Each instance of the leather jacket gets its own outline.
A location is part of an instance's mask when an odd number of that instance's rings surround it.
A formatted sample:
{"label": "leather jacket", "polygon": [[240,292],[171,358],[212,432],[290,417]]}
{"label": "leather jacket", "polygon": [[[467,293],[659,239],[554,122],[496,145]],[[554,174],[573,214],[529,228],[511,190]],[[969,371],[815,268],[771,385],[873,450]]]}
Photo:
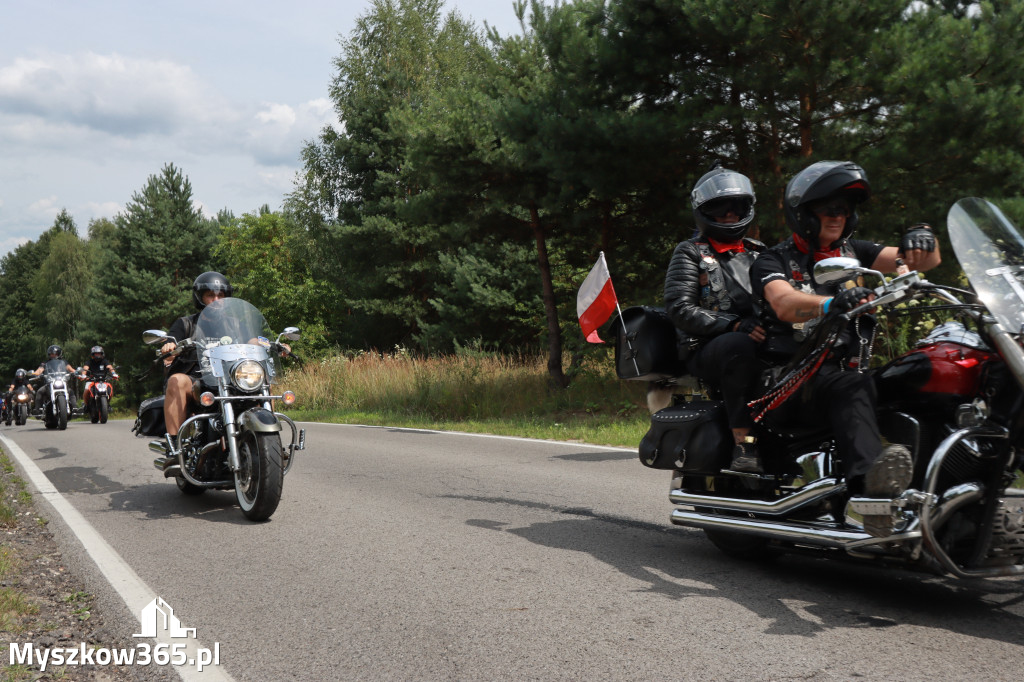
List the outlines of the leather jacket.
{"label": "leather jacket", "polygon": [[688,335],[705,339],[709,339],[731,330],[736,321],[742,318],[756,316],[748,269],[758,254],[766,248],[761,242],[748,238],[743,239],[745,251],[727,251],[719,253],[701,236],[677,244],[667,271],[664,290],[665,311],[677,328]]}

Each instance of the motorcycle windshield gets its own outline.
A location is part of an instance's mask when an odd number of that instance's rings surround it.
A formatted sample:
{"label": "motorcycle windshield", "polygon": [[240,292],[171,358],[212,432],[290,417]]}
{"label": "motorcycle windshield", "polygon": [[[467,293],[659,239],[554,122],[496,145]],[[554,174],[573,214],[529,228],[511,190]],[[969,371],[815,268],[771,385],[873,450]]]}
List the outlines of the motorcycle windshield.
{"label": "motorcycle windshield", "polygon": [[64,378],[67,374],[67,363],[65,360],[58,358],[48,360],[44,364],[44,373],[47,377]]}
{"label": "motorcycle windshield", "polygon": [[237,360],[247,358],[268,364],[268,378],[272,384],[278,374],[276,360],[269,352],[272,334],[261,312],[251,304],[239,298],[230,297],[213,301],[205,307],[198,318],[192,338],[196,345],[203,375],[223,376],[226,366]]}
{"label": "motorcycle windshield", "polygon": [[949,237],[955,254],[971,285],[981,301],[1004,329],[1014,334],[1024,332],[1024,239],[1016,226],[991,202],[979,198],[965,198],[957,202],[950,210],[948,216]]}

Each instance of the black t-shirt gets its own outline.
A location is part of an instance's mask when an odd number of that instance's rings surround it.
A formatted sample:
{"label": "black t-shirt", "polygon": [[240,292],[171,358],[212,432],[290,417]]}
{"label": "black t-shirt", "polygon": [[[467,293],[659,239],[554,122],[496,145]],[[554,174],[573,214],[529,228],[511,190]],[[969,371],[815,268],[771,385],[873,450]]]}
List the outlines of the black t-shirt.
{"label": "black t-shirt", "polygon": [[[754,262],[750,270],[752,290],[755,297],[760,303],[760,317],[769,337],[764,346],[770,354],[790,355],[798,345],[793,337],[795,332],[794,325],[779,320],[770,305],[764,299],[764,289],[767,283],[778,280],[786,281],[796,289],[807,293],[828,296],[836,294],[836,284],[819,284],[813,280],[814,255],[800,252],[791,238],[762,253]],[[841,256],[857,258],[865,267],[871,267],[884,247],[874,242],[850,238],[841,250]],[[787,337],[786,342],[782,341],[780,337]],[[796,332],[796,339],[802,338]]]}
{"label": "black t-shirt", "polygon": [[[181,317],[174,322],[168,331],[168,335],[178,342],[191,338],[196,326],[200,312],[195,314]],[[198,360],[194,349],[188,349],[178,356],[172,363],[167,371],[167,375],[182,373],[193,374],[198,371]]]}
{"label": "black t-shirt", "polygon": [[97,375],[105,373],[107,365],[112,366],[113,364],[109,358],[104,358],[98,359],[90,357],[85,366],[87,374],[97,374]]}

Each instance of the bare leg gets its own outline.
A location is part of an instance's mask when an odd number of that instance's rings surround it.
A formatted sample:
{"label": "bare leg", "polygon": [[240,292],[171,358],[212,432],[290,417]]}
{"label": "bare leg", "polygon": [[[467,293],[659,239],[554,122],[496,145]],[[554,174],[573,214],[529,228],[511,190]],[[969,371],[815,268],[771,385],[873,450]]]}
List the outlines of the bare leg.
{"label": "bare leg", "polygon": [[188,400],[192,390],[192,381],[190,376],[186,374],[174,374],[169,377],[165,393],[164,416],[167,433],[175,437],[180,427],[187,415],[187,408]]}

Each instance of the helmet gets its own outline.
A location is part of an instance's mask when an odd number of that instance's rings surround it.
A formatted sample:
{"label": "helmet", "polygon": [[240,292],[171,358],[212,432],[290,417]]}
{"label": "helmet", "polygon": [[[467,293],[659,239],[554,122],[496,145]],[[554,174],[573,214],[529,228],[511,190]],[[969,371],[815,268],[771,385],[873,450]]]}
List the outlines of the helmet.
{"label": "helmet", "polygon": [[27,375],[27,371],[22,368],[18,368],[20,369],[17,369],[15,374],[15,378],[20,380],[24,379]]}
{"label": "helmet", "polygon": [[210,271],[203,273],[196,278],[192,286],[192,300],[197,310],[201,310],[206,306],[202,301],[202,296],[204,292],[209,291],[224,292],[226,296],[231,296],[233,290],[225,276],[217,272]]}
{"label": "helmet", "polygon": [[[722,242],[736,242],[744,237],[754,217],[754,205],[756,200],[751,182],[747,177],[737,172],[717,166],[698,180],[691,193],[694,219],[698,230],[703,236]],[[718,222],[725,214],[721,211],[731,208],[738,214],[739,221],[735,223]]]}
{"label": "helmet", "polygon": [[[816,248],[837,248],[853,233],[858,223],[857,205],[870,197],[870,185],[863,169],[853,162],[821,161],[808,166],[791,179],[786,188],[784,206],[785,217],[789,228]],[[848,201],[850,210],[841,238],[829,245],[817,244],[821,228],[820,218],[809,208],[811,204],[830,198],[843,198]]]}
{"label": "helmet", "polygon": [[47,350],[47,355],[56,358],[60,358],[63,356],[63,352],[62,348],[58,345],[54,344],[49,346]]}
{"label": "helmet", "polygon": [[102,346],[96,345],[91,348],[90,353],[92,357],[97,358],[103,358],[105,354]]}

